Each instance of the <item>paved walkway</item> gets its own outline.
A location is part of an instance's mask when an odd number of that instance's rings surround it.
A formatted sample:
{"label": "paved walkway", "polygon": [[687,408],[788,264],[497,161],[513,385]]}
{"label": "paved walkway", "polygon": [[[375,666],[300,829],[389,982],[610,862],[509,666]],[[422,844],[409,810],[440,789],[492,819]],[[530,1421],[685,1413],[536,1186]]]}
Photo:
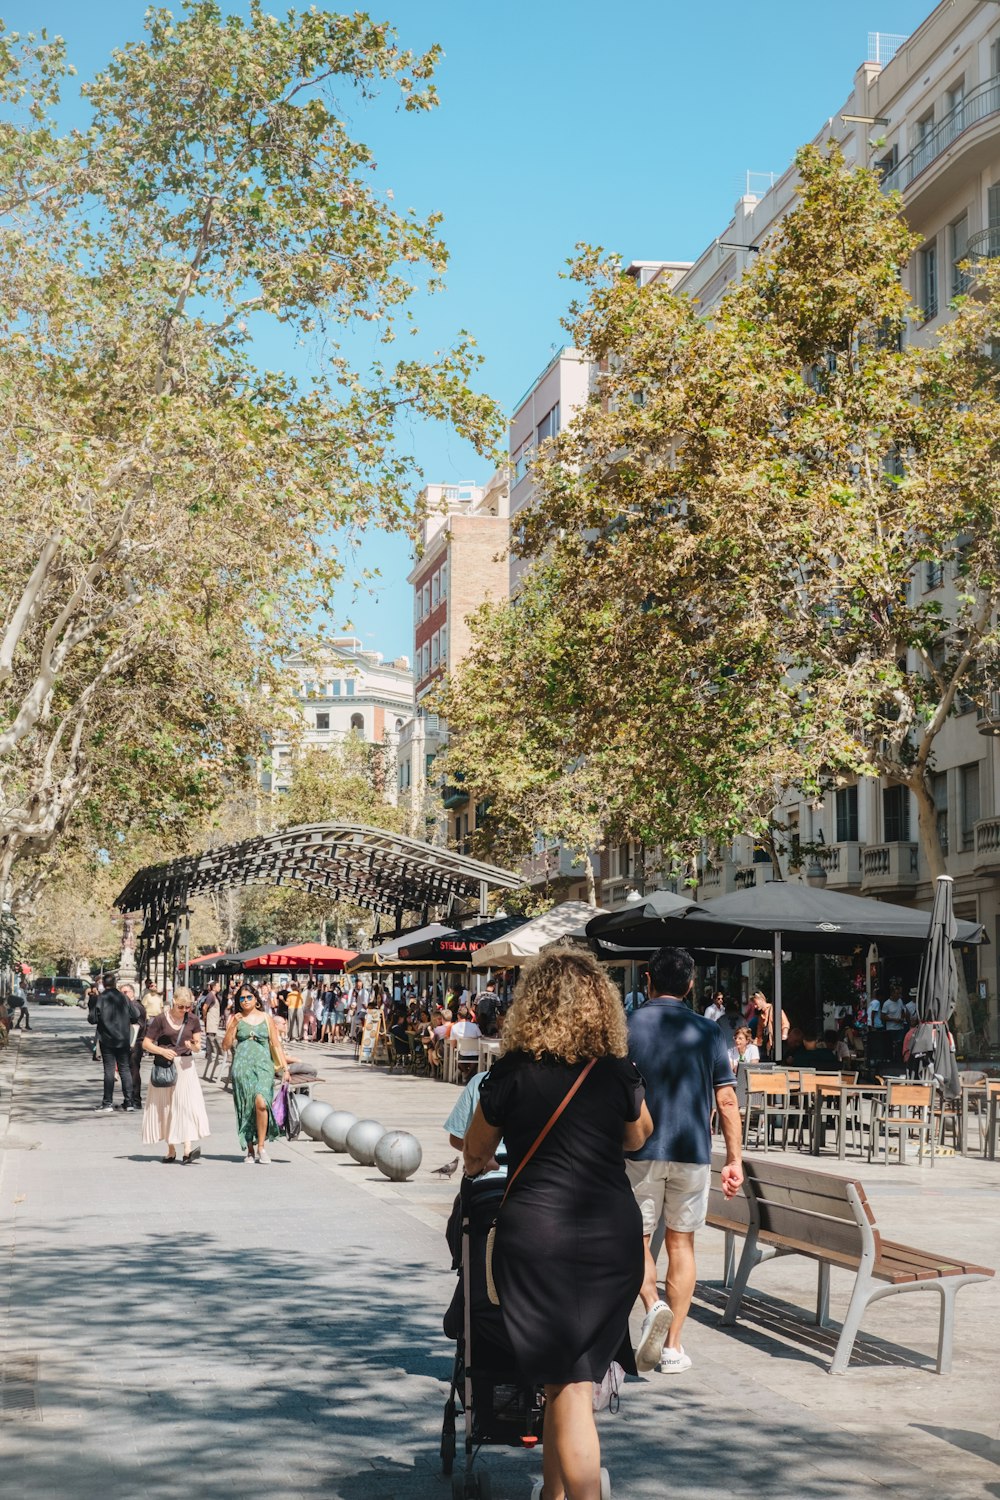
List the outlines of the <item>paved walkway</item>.
{"label": "paved walkway", "polygon": [[[439,1124],[456,1096],[452,1087],[358,1067],[344,1050],[324,1049],[318,1097],[415,1131],[424,1144],[424,1164],[415,1181],[397,1186],[312,1142],[278,1145],[271,1169],[241,1165],[228,1094],[206,1087],[213,1134],[200,1165],[163,1170],[157,1149],[140,1146],[138,1116],[93,1116],[101,1087],[82,1013],[34,1006],[33,1025],[0,1059],[0,1460],[4,1493],[32,1500],[165,1500],[194,1495],[201,1500],[299,1500],[400,1500],[451,1495],[437,1462],[441,1410],[453,1353],[439,1326],[452,1286],[441,1231],[454,1190],[429,1170],[453,1157]],[[687,1375],[629,1382],[619,1416],[601,1418],[602,1441],[616,1496],[637,1500],[765,1496],[770,1500],[835,1500],[892,1492],[917,1500],[1000,1497],[1000,1431],[997,1408],[1000,1285],[972,1287],[959,1299],[955,1371],[949,1379],[932,1374],[937,1298],[889,1299],[871,1310],[859,1361],[843,1379],[824,1373],[830,1338],[790,1317],[789,1303],[809,1307],[814,1276],[791,1260],[761,1269],[750,1314],[735,1332],[718,1327],[721,1236],[708,1232],[698,1244],[702,1283],[686,1343],[696,1362]],[[862,1176],[889,1234],[1000,1265],[1000,1165],[948,1159],[935,1167],[841,1168]],[[526,1499],[538,1462],[511,1449],[484,1452],[498,1500]],[[843,1311],[848,1282],[834,1274],[834,1316]]]}

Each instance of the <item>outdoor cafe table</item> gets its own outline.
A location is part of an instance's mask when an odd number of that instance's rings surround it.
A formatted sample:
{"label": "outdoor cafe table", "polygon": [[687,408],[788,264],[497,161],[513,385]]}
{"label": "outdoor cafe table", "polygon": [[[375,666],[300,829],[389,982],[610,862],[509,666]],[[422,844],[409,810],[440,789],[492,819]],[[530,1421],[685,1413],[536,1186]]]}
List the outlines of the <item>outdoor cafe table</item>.
{"label": "outdoor cafe table", "polygon": [[499,1038],[492,1038],[480,1037],[478,1041],[478,1065],[479,1071],[488,1071],[492,1064],[500,1054],[501,1044]]}
{"label": "outdoor cafe table", "polygon": [[973,1102],[979,1102],[981,1106],[979,1113],[980,1124],[977,1132],[981,1141],[983,1127],[987,1122],[988,1095],[986,1081],[974,1084],[961,1083],[960,1109],[961,1129],[960,1151],[963,1156],[970,1155],[969,1142],[970,1106]]}
{"label": "outdoor cafe table", "polygon": [[815,1083],[813,1125],[810,1142],[810,1154],[819,1156],[825,1141],[825,1115],[834,1112],[831,1107],[836,1098],[838,1160],[844,1160],[846,1156],[846,1127],[849,1104],[855,1100],[869,1099],[873,1100],[886,1095],[886,1086],[874,1085],[848,1084],[836,1079],[818,1078]]}

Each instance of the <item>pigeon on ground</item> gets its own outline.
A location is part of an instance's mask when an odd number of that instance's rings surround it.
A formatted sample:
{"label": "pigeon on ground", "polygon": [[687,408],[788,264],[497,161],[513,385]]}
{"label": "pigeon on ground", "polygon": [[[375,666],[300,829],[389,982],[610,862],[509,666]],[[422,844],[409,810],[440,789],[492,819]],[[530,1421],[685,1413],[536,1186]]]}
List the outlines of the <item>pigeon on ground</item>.
{"label": "pigeon on ground", "polygon": [[433,1170],[432,1175],[438,1175],[449,1178],[457,1171],[459,1164],[459,1159],[457,1156],[451,1162],[444,1165]]}

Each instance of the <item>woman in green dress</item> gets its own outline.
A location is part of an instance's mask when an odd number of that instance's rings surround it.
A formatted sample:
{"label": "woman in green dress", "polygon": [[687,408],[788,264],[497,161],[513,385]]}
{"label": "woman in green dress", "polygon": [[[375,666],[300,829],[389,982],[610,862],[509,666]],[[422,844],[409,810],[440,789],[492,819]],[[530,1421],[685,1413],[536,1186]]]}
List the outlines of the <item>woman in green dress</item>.
{"label": "woman in green dress", "polygon": [[276,1065],[282,1069],[285,1081],[289,1076],[287,1060],[274,1020],[259,1009],[256,997],[249,991],[238,996],[238,1009],[228,1025],[223,1042],[223,1050],[233,1050],[231,1077],[240,1145],[246,1151],[245,1163],[271,1164],[265,1143],[278,1137],[280,1131],[273,1114],[273,1100],[276,1077]]}

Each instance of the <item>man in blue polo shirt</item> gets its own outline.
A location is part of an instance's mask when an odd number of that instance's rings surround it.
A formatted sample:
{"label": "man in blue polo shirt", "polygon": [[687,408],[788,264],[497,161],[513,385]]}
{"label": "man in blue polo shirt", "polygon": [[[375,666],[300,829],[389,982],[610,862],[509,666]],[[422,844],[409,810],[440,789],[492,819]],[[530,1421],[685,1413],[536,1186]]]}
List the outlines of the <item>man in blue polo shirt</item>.
{"label": "man in blue polo shirt", "polygon": [[[740,1115],[725,1040],[719,1026],[683,1003],[693,987],[694,960],[685,949],[661,948],[651,957],[647,974],[649,1001],[628,1017],[629,1055],[643,1076],[654,1131],[644,1146],[627,1160],[627,1170],[643,1219],[646,1271],[641,1293],[645,1314],[636,1354],[637,1368],[678,1374],[692,1365],[680,1341],[695,1285],[694,1233],[705,1226],[711,1173],[711,1114],[714,1103],[718,1109],[727,1151],[721,1180],[725,1195],[732,1198],[742,1185]],[[665,1218],[668,1265],[664,1300],[659,1297],[650,1241],[661,1215]]]}

